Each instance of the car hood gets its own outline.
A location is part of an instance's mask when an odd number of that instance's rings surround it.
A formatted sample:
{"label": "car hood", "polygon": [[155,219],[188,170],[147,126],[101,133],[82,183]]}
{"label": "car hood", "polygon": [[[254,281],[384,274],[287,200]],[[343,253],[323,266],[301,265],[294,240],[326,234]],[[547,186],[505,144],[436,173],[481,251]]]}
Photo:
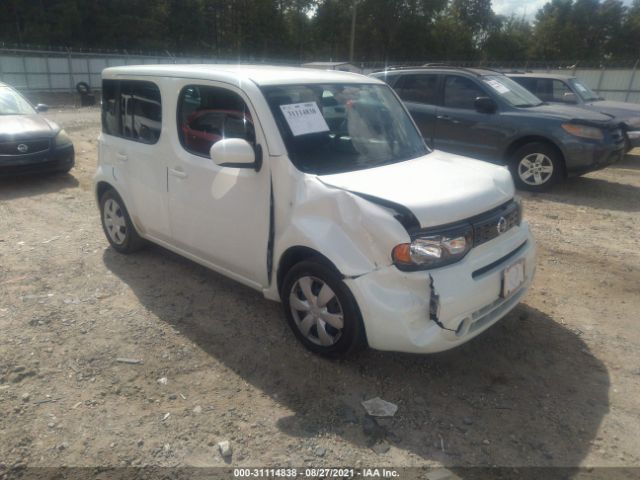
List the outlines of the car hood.
{"label": "car hood", "polygon": [[37,114],[31,115],[0,115],[0,141],[6,141],[40,137],[53,137],[59,130],[58,125]]}
{"label": "car hood", "polygon": [[522,110],[529,113],[534,113],[557,119],[577,122],[582,123],[589,123],[601,126],[605,124],[611,123],[611,117],[598,112],[572,106],[557,104],[547,104],[531,107]]}
{"label": "car hood", "polygon": [[420,158],[364,170],[317,177],[325,184],[368,197],[373,197],[408,208],[416,217],[422,228],[443,225],[458,221],[483,213],[508,201],[514,196],[514,186],[508,168],[436,150]]}
{"label": "car hood", "polygon": [[636,127],[640,128],[640,105],[631,103],[611,101],[597,101],[595,102],[584,103],[585,107],[593,111],[596,111],[603,114],[612,116],[621,121],[632,120],[631,124]]}

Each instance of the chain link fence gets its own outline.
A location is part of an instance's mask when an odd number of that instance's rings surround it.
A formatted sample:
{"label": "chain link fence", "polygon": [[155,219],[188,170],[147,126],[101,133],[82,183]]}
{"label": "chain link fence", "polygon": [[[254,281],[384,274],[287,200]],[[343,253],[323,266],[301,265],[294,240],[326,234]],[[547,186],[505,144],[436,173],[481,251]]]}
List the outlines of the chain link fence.
{"label": "chain link fence", "polygon": [[[225,59],[203,56],[176,56],[168,52],[151,54],[120,52],[57,50],[53,49],[33,49],[0,47],[0,80],[26,92],[67,93],[75,93],[77,83],[84,82],[95,90],[101,87],[101,71],[105,68],[114,66],[148,64],[175,64],[258,63],[262,64],[299,65],[297,61],[253,59]],[[600,95],[609,100],[625,101],[640,103],[640,74],[637,74],[639,61],[634,61],[612,64],[580,64],[569,61],[543,62],[505,62],[475,61],[435,62],[424,61],[420,62],[366,62],[353,64],[365,74],[395,66],[419,66],[429,63],[434,63],[465,67],[481,67],[495,69],[502,72],[521,71],[532,71],[575,75]]]}

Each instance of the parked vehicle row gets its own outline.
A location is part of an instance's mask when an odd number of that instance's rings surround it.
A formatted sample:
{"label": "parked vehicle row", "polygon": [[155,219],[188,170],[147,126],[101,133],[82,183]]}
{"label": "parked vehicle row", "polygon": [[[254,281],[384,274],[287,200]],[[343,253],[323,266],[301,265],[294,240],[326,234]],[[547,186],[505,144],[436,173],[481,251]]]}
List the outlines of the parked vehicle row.
{"label": "parked vehicle row", "polygon": [[[387,70],[368,77],[347,73],[276,67],[175,65],[115,67],[103,71],[102,125],[94,187],[104,233],[114,250],[128,255],[151,241],[262,292],[266,298],[281,301],[293,332],[310,351],[329,356],[344,355],[366,345],[376,349],[426,353],[450,349],[475,337],[513,309],[525,294],[535,274],[536,247],[513,186],[541,192],[563,178],[605,167],[621,158],[635,139],[635,119],[570,105],[549,105],[511,78],[490,70],[443,67]],[[26,119],[47,126],[47,152],[37,158],[62,160],[55,166],[63,171],[73,166],[73,148],[64,131],[42,117],[16,92],[0,85],[0,109],[24,124]],[[10,142],[26,142],[20,134],[10,134]],[[562,93],[563,104],[574,98]]]}
{"label": "parked vehicle row", "polygon": [[578,175],[605,167],[621,159],[625,152],[625,137],[619,122],[607,115],[567,105],[548,105],[510,78],[491,70],[444,67],[425,67],[414,69],[400,69],[374,73],[373,77],[384,80],[394,88],[411,113],[428,143],[434,148],[508,166],[518,187],[534,191],[543,191],[567,176]]}

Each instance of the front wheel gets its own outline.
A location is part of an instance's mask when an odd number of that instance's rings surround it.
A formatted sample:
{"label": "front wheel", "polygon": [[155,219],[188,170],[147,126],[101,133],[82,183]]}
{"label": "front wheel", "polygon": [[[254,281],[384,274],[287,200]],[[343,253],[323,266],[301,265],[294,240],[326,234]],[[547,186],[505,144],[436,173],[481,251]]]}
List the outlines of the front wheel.
{"label": "front wheel", "polygon": [[321,355],[333,357],[344,356],[366,346],[364,328],[359,309],[353,296],[338,274],[331,268],[313,259],[298,263],[286,274],[283,284],[281,297],[288,322],[297,338],[310,350]]}
{"label": "front wheel", "polygon": [[132,253],[138,250],[144,245],[144,241],[136,231],[124,204],[120,196],[114,190],[110,189],[104,193],[100,199],[100,210],[103,230],[111,246],[118,252],[127,254]]}
{"label": "front wheel", "polygon": [[510,167],[515,184],[520,189],[539,192],[547,190],[561,178],[563,174],[563,163],[560,153],[554,148],[546,144],[538,142],[534,142],[525,145],[517,150],[513,155],[511,160]]}

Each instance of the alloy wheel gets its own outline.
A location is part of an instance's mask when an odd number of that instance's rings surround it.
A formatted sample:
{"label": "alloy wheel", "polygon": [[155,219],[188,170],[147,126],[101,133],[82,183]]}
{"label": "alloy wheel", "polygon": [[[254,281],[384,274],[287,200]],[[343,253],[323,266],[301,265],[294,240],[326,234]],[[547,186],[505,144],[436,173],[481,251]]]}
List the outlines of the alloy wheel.
{"label": "alloy wheel", "polygon": [[554,171],[554,166],[552,161],[547,155],[540,153],[532,153],[522,158],[518,165],[518,173],[519,177],[526,185],[539,186],[544,184],[550,180]]}

